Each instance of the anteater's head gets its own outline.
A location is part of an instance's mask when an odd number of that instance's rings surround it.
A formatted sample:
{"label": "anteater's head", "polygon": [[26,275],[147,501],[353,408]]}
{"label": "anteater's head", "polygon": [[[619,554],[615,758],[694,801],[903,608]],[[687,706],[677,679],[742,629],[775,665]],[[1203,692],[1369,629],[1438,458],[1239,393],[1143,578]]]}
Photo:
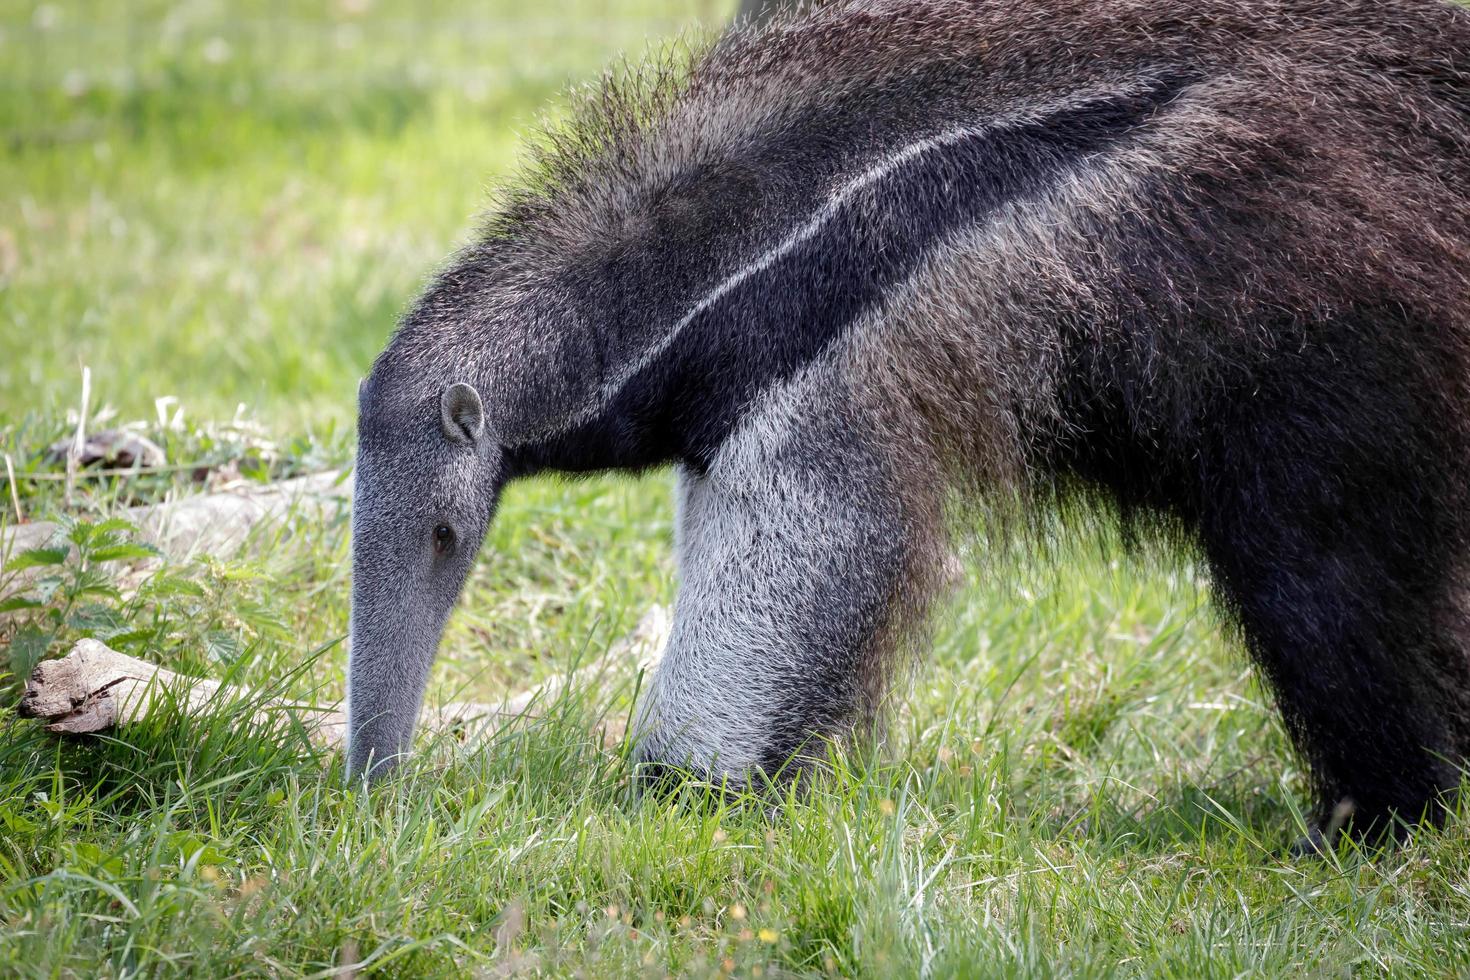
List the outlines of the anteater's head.
{"label": "anteater's head", "polygon": [[359,437],[352,535],[353,582],[348,680],[348,768],[353,776],[379,776],[408,750],[429,672],[447,618],[487,530],[503,480],[502,451],[490,434],[482,398],[472,383],[439,380],[399,358],[391,345],[359,391]]}

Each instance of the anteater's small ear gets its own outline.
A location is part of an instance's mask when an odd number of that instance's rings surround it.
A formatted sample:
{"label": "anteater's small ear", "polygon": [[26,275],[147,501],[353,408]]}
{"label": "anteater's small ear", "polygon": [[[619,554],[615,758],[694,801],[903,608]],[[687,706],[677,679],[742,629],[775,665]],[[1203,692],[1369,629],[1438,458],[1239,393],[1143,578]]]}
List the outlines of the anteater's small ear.
{"label": "anteater's small ear", "polygon": [[445,435],[452,441],[463,443],[472,443],[477,440],[484,426],[484,411],[481,399],[475,388],[468,383],[458,382],[447,387],[441,397],[441,422]]}

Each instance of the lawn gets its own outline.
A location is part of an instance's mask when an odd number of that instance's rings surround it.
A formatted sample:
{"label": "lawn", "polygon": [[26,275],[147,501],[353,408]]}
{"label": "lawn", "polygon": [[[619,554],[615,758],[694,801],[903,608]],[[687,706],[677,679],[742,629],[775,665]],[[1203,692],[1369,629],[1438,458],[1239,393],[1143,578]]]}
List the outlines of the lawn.
{"label": "lawn", "polygon": [[[1166,552],[1125,553],[1112,532],[1095,530],[972,560],[923,660],[899,689],[882,740],[833,748],[829,771],[786,799],[724,799],[693,786],[671,801],[632,794],[625,744],[604,745],[597,732],[627,716],[638,680],[623,676],[558,697],[542,718],[510,724],[474,750],[428,741],[405,777],[366,794],[345,788],[337,759],[243,721],[238,701],[266,688],[324,699],[340,694],[348,583],[346,525],[342,517],[270,528],[250,551],[172,561],[137,588],[119,589],[118,561],[66,567],[38,589],[0,578],[0,599],[41,603],[0,615],[0,850],[0,973],[28,976],[235,975],[845,975],[849,976],[1371,974],[1442,976],[1470,973],[1470,844],[1463,815],[1395,850],[1291,860],[1306,784],[1268,699],[1209,606],[1203,569]],[[355,385],[423,278],[461,241],[558,93],[653,40],[719,26],[728,4],[665,0],[537,5],[379,0],[11,3],[0,16],[0,445],[19,475],[13,496],[28,518],[65,516],[94,528],[123,505],[191,491],[232,474],[265,479],[349,463]],[[571,670],[628,632],[649,605],[672,600],[670,479],[536,480],[513,488],[448,630],[431,697],[490,699]],[[219,710],[190,720],[165,715],[94,740],[62,740],[13,715],[20,674],[85,634],[181,671],[228,681]],[[149,478],[81,479],[69,494],[45,447],[75,427],[84,365],[89,368],[88,429],[135,421],[168,452],[169,469]],[[0,516],[17,519],[8,480]]]}

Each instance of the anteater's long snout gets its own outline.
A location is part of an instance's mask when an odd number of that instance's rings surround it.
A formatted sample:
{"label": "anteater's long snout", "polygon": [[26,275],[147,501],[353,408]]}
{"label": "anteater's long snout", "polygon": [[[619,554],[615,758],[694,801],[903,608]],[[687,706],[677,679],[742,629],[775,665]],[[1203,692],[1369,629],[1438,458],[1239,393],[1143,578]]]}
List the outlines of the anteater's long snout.
{"label": "anteater's long snout", "polygon": [[428,610],[416,608],[399,583],[379,581],[379,575],[359,569],[354,577],[347,688],[348,721],[347,764],[351,778],[380,778],[410,752],[417,719],[443,623]]}

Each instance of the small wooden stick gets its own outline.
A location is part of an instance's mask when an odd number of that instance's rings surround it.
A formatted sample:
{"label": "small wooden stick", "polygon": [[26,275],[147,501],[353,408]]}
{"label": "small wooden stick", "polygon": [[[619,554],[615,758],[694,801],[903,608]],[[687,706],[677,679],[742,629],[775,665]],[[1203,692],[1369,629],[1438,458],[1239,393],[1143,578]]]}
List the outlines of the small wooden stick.
{"label": "small wooden stick", "polygon": [[[95,639],[82,639],[63,658],[40,662],[28,678],[18,713],[45,721],[48,731],[87,734],[138,721],[172,699],[186,715],[204,712],[220,693],[220,682],[182,675],[115,651]],[[632,633],[615,643],[603,657],[571,673],[496,703],[453,703],[425,708],[420,724],[430,732],[454,732],[466,741],[478,736],[499,722],[532,714],[537,706],[553,700],[568,685],[584,683],[614,667],[631,663],[637,669],[651,669],[659,660],[670,629],[670,617],[665,607],[653,606]],[[341,704],[319,707],[273,699],[261,702],[255,709],[255,721],[262,723],[278,722],[283,714],[296,718],[316,745],[337,746],[346,741],[346,716]]]}
{"label": "small wooden stick", "polygon": [[84,365],[82,371],[81,398],[77,428],[71,449],[67,453],[66,464],[65,500],[68,507],[72,506],[74,488],[78,462],[83,450],[90,395],[90,368]]}
{"label": "small wooden stick", "polygon": [[15,512],[15,525],[25,524],[25,518],[18,493],[18,489],[11,455],[5,452],[4,459],[8,483]]}

